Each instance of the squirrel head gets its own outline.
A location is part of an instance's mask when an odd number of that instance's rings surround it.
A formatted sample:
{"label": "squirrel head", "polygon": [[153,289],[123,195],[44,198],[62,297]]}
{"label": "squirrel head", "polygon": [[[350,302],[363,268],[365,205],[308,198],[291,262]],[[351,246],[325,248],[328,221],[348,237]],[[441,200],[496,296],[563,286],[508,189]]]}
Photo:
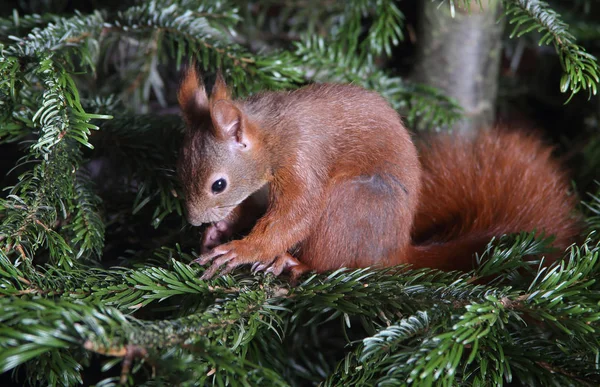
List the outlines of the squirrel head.
{"label": "squirrel head", "polygon": [[221,74],[218,74],[209,99],[195,67],[191,66],[184,76],[178,94],[178,99],[187,127],[178,161],[177,172],[184,191],[188,222],[195,226],[205,223],[216,222],[225,218],[235,207],[268,182],[269,175],[268,156],[264,148],[262,139],[256,126],[243,111],[243,105],[231,100],[230,93]]}

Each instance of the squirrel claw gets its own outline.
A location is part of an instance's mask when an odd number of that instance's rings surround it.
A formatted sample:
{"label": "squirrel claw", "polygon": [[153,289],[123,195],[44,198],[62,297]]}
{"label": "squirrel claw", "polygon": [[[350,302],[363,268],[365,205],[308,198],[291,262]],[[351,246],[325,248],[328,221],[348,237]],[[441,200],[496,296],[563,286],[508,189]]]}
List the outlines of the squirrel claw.
{"label": "squirrel claw", "polygon": [[[214,260],[212,264],[204,273],[201,277],[202,280],[206,280],[210,279],[214,276],[221,266],[227,263],[227,265],[220,274],[220,276],[224,275],[232,271],[236,267],[240,264],[236,259],[237,255],[233,252],[229,252]],[[212,257],[207,259],[207,263],[211,259],[213,258]]]}
{"label": "squirrel claw", "polygon": [[203,253],[191,262],[196,263],[201,265],[205,265],[213,260],[217,257],[226,255],[233,254],[232,258],[238,255],[235,251],[235,249],[232,243],[228,243],[216,247],[207,252]]}
{"label": "squirrel claw", "polygon": [[286,252],[276,257],[269,265],[262,262],[257,262],[252,265],[252,272],[255,273],[261,271],[275,275],[273,276],[278,276],[285,272],[290,274],[292,278],[297,277],[308,270],[308,268],[290,254]]}
{"label": "squirrel claw", "polygon": [[283,271],[287,272],[292,268],[296,266],[302,264],[290,254],[286,252],[286,253],[279,255],[265,271],[267,273],[271,273],[276,276],[279,276]]}
{"label": "squirrel claw", "polygon": [[192,261],[192,262],[197,263],[201,265],[205,265],[216,257],[223,254],[229,252],[227,251],[221,251],[221,249],[215,248],[210,251],[206,253],[200,255],[199,257]]}
{"label": "squirrel claw", "polygon": [[256,273],[264,270],[269,266],[259,261],[254,263],[251,268],[251,273]]}

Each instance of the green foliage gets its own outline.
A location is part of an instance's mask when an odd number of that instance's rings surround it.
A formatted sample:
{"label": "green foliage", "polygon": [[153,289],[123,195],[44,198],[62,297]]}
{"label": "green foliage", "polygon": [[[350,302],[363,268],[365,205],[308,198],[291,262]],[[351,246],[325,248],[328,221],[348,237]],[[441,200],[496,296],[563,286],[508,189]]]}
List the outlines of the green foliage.
{"label": "green foliage", "polygon": [[[167,266],[146,266],[138,269],[102,270],[71,270],[68,275],[58,268],[43,273],[17,269],[4,257],[0,260],[3,276],[3,320],[1,367],[9,369],[41,354],[83,347],[97,353],[119,355],[138,347],[145,349],[144,361],[161,365],[162,381],[172,383],[177,369],[188,377],[198,377],[215,366],[219,371],[211,376],[244,385],[259,380],[285,384],[270,368],[281,366],[268,362],[268,353],[249,353],[244,361],[245,347],[258,337],[269,337],[273,346],[281,346],[280,338],[302,328],[293,321],[311,325],[339,319],[349,328],[354,325],[353,318],[362,316],[372,334],[366,335],[349,360],[343,360],[326,384],[335,385],[348,382],[390,385],[406,380],[429,384],[434,382],[451,385],[460,381],[477,384],[477,380],[487,380],[497,384],[522,374],[523,367],[534,374],[526,376],[537,385],[552,380],[573,382],[568,376],[575,372],[584,380],[597,381],[600,375],[592,365],[599,347],[595,332],[600,316],[597,306],[600,295],[594,276],[599,273],[598,244],[590,239],[580,248],[573,247],[563,263],[538,269],[535,280],[519,287],[493,287],[474,284],[472,275],[422,271],[372,270],[338,271],[326,276],[312,276],[295,288],[271,277],[251,277],[242,273],[206,282],[199,279],[203,269],[170,259],[191,260],[190,256],[172,249],[162,249],[155,259]],[[134,310],[151,310],[171,300],[176,306],[186,294],[198,300],[193,311],[179,311],[182,316],[171,320],[144,321],[123,315]],[[514,250],[531,252],[541,243],[525,234],[512,244],[505,242],[504,252]],[[519,349],[523,342],[535,343],[525,352]],[[80,370],[76,362],[70,369],[74,378]],[[581,356],[572,358],[573,350]],[[502,248],[489,246],[497,252]],[[285,328],[284,321],[293,323]]]}
{"label": "green foliage", "polygon": [[[115,22],[115,28],[133,32],[156,31],[162,36],[155,37],[159,50],[161,44],[165,44],[165,49],[181,63],[183,57],[188,53],[194,53],[200,63],[205,66],[209,63],[216,67],[222,67],[231,70],[228,74],[233,80],[236,87],[243,91],[247,85],[246,79],[252,76],[255,82],[273,88],[287,87],[300,77],[298,70],[292,66],[280,66],[270,69],[267,63],[275,65],[286,60],[286,55],[273,55],[267,58],[252,55],[243,48],[233,43],[221,30],[234,25],[238,20],[237,15],[228,6],[227,2],[207,2],[199,6],[195,1],[183,1],[176,5],[166,1],[150,1],[141,6],[133,7],[121,13]],[[200,35],[202,40],[197,39]]]}
{"label": "green foliage", "polygon": [[341,51],[335,46],[321,37],[313,37],[297,44],[296,52],[305,64],[314,68],[315,74],[314,79],[358,84],[366,88],[379,91],[395,108],[405,112],[407,124],[412,127],[424,129],[433,127],[437,129],[451,127],[452,123],[462,116],[462,110],[457,102],[433,88],[405,80],[399,77],[392,77],[377,69],[359,56],[354,56],[353,51]]}
{"label": "green foliage", "polygon": [[596,182],[597,189],[595,193],[589,193],[589,201],[584,203],[585,207],[587,210],[587,222],[590,232],[600,229],[600,183]]}
{"label": "green foliage", "polygon": [[[570,91],[572,96],[582,90],[588,90],[590,97],[597,94],[600,72],[596,59],[582,47],[576,44],[574,35],[569,30],[569,26],[562,20],[560,15],[551,8],[547,2],[536,0],[503,0],[504,13],[510,25],[514,25],[510,37],[518,37],[535,32],[540,33],[539,45],[553,45],[559,57],[564,73],[560,81],[560,89],[563,93]],[[457,7],[470,10],[472,3],[476,3],[476,7],[483,8],[484,6],[480,0],[473,1],[465,0],[461,1],[447,0],[442,0],[441,3],[447,3],[454,17]],[[577,28],[575,33],[580,32],[581,38],[585,38],[585,33],[590,34],[594,29],[593,25],[583,23]]]}
{"label": "green foliage", "polygon": [[568,27],[550,7],[544,1],[530,0],[504,1],[505,11],[509,18],[509,24],[515,24],[510,37],[521,36],[532,31],[536,31],[542,34],[539,44],[553,44],[559,56],[564,72],[560,82],[560,88],[562,92],[571,91],[571,95],[578,93],[581,89],[589,91],[589,95],[596,95],[600,71],[595,57],[586,52],[584,48],[576,44],[574,36],[568,32]]}
{"label": "green foliage", "polygon": [[65,231],[73,235],[71,245],[79,248],[74,259],[78,259],[84,255],[100,257],[104,246],[104,223],[100,215],[98,210],[101,200],[94,192],[94,185],[88,176],[84,172],[80,172],[75,178],[74,193],[73,192],[74,200],[73,219],[65,227]]}
{"label": "green foliage", "polygon": [[[546,267],[536,257],[547,254],[550,238],[525,233],[494,239],[467,274],[405,268],[344,270],[306,277],[297,287],[281,279],[240,271],[211,281],[200,281],[204,268],[191,264],[199,235],[182,224],[182,206],[174,168],[182,132],[181,119],[170,109],[178,77],[172,70],[196,61],[210,77],[220,67],[237,94],[244,95],[264,89],[292,88],[311,81],[352,82],[382,93],[414,129],[444,129],[461,117],[463,109],[437,89],[414,83],[382,65],[407,36],[402,3],[385,0],[278,2],[234,1],[152,0],[84,13],[21,15],[16,11],[0,21],[0,148],[17,149],[0,209],[0,368],[31,384],[70,385],[89,383],[85,373],[92,364],[103,363],[100,386],[129,385],[341,385],[476,385],[518,382],[532,385],[595,385],[600,381],[597,363],[600,293],[597,231],[600,227],[600,203],[597,192],[586,204],[590,238],[567,251],[565,261]],[[542,43],[554,44],[565,69],[564,91],[596,90],[597,72],[596,60],[580,48],[556,14],[543,2],[505,1],[509,21],[516,23],[515,35],[536,31],[543,33]]]}
{"label": "green foliage", "polygon": [[[597,306],[598,288],[590,273],[598,268],[598,244],[590,240],[580,249],[574,248],[564,262],[549,269],[539,269],[536,280],[526,289],[510,288],[492,288],[470,285],[472,294],[454,300],[448,293],[444,298],[448,303],[435,305],[430,309],[424,303],[425,308],[397,321],[370,337],[365,338],[352,355],[338,365],[336,373],[331,375],[326,385],[338,385],[340,378],[344,383],[376,385],[395,385],[414,382],[420,385],[478,385],[482,383],[501,384],[514,378],[536,385],[577,385],[587,380],[570,378],[575,374],[584,374],[598,378],[598,372],[593,363],[599,348],[594,329],[600,316]],[[515,244],[506,248],[504,252],[524,247],[518,239]],[[468,286],[468,277],[451,284]],[[528,237],[528,249],[534,248],[538,242]],[[586,300],[588,304],[572,303],[573,299]],[[549,328],[557,328],[550,335],[542,333]],[[532,318],[540,323],[532,324],[526,320]],[[566,329],[565,325],[571,325],[573,329]],[[582,357],[572,356],[578,352]]]}

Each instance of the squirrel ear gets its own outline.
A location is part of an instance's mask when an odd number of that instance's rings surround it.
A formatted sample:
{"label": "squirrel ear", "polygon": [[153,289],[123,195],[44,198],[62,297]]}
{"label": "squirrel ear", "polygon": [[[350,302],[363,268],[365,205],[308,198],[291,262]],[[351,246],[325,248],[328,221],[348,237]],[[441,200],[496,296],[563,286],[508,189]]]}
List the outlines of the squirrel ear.
{"label": "squirrel ear", "polygon": [[185,119],[189,125],[198,121],[209,114],[209,104],[205,89],[200,77],[196,70],[195,65],[192,65],[186,70],[180,85],[178,93],[178,101]]}
{"label": "squirrel ear", "polygon": [[212,89],[211,95],[211,99],[214,103],[219,100],[231,100],[230,93],[220,70],[219,70],[216,75],[215,83]]}
{"label": "squirrel ear", "polygon": [[245,125],[243,113],[230,100],[220,100],[213,103],[211,110],[211,116],[215,130],[215,134],[222,139],[233,139],[240,145],[244,147],[248,145],[247,139],[244,130]]}

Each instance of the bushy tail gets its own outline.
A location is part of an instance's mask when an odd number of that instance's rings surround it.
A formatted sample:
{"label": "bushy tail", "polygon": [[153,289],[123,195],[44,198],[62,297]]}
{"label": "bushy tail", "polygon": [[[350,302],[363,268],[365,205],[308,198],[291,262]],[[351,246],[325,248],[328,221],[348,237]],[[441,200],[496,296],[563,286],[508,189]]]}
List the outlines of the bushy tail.
{"label": "bushy tail", "polygon": [[472,138],[444,135],[434,136],[419,148],[423,170],[421,199],[412,234],[414,245],[408,261],[417,267],[434,267],[447,270],[452,269],[467,270],[472,268],[473,254],[482,251],[493,236],[524,231],[534,231],[557,237],[552,245],[562,251],[575,241],[581,229],[581,222],[575,214],[576,196],[571,192],[567,174],[558,161],[552,157],[552,148],[543,144],[539,137],[524,132],[497,129],[490,131],[483,131]]}

